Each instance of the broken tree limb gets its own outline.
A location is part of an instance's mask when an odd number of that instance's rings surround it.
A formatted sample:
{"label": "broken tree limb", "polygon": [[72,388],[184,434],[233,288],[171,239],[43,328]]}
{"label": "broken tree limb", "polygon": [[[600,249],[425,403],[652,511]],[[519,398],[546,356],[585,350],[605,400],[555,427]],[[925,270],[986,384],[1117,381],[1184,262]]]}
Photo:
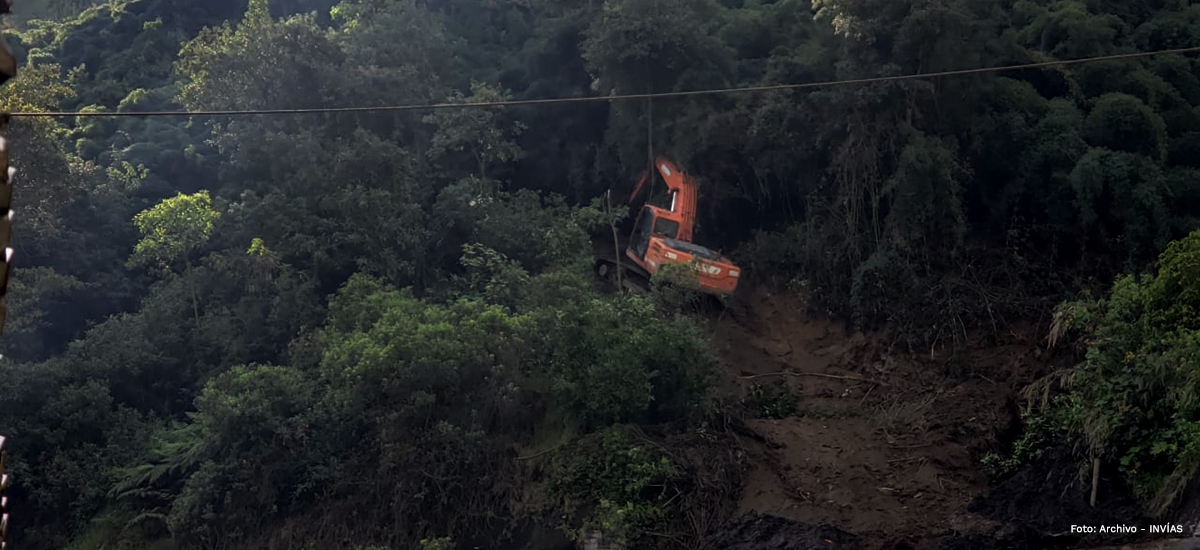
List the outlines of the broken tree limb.
{"label": "broken tree limb", "polygon": [[777,376],[810,377],[816,377],[832,379],[855,381],[863,382],[878,385],[882,385],[886,386],[887,384],[880,381],[854,376],[842,375],[836,375],[820,373],[808,373],[788,371],[781,371],[781,372],[742,376],[739,378],[746,379],[754,379],[766,377]]}
{"label": "broken tree limb", "polygon": [[903,445],[889,445],[890,448],[897,449],[911,449],[927,447],[932,446],[932,443],[921,443],[923,444]]}
{"label": "broken tree limb", "polygon": [[549,453],[557,450],[563,447],[567,443],[563,442],[548,449],[535,453],[531,455],[524,456],[520,456],[516,457],[516,460],[521,461],[529,460],[545,455]]}

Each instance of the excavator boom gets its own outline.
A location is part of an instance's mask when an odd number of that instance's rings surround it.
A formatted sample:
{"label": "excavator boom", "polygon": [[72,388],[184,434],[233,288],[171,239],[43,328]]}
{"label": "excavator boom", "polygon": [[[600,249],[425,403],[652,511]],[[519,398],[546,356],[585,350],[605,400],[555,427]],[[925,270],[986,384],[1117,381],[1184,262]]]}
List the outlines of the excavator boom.
{"label": "excavator boom", "polygon": [[663,178],[671,194],[671,199],[669,210],[678,217],[679,228],[675,238],[682,241],[692,241],[696,211],[696,187],[693,179],[668,160],[660,157],[655,161],[656,168]]}

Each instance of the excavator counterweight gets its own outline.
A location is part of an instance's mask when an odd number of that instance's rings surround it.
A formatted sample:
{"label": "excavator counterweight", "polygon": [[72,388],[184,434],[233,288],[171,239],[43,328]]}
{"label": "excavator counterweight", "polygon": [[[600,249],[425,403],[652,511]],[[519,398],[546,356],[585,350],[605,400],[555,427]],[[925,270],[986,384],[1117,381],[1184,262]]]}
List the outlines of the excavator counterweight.
{"label": "excavator counterweight", "polygon": [[[614,268],[621,267],[623,276],[637,279],[641,286],[665,266],[680,265],[687,269],[680,270],[699,291],[722,297],[736,291],[741,270],[730,260],[717,252],[692,242],[696,212],[696,186],[694,180],[670,161],[660,157],[655,160],[655,169],[666,183],[669,193],[668,205],[659,206],[648,203],[641,207],[635,219],[633,230],[626,244],[621,245],[619,262],[616,254],[597,252],[596,269],[601,276],[607,278],[615,273]],[[639,179],[630,200],[634,200],[651,180],[650,173],[646,171]]]}

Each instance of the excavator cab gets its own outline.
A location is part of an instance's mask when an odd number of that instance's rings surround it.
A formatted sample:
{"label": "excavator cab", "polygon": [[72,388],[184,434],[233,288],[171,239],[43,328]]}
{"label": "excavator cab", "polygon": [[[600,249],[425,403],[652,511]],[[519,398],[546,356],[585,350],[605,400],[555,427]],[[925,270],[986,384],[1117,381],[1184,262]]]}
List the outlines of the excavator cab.
{"label": "excavator cab", "polygon": [[[669,191],[669,203],[662,206],[647,204],[640,209],[625,255],[647,275],[651,276],[664,264],[687,264],[695,270],[698,287],[704,292],[717,295],[731,294],[736,288],[741,271],[732,261],[718,253],[691,241],[696,213],[696,195],[695,182],[668,160],[658,158],[655,167],[666,183]],[[634,191],[634,196],[640,193],[647,180],[644,176]]]}
{"label": "excavator cab", "polygon": [[649,247],[652,237],[657,237],[669,239],[675,239],[678,235],[680,222],[662,215],[662,209],[654,206],[647,205],[641,209],[636,221],[630,243],[630,250],[633,254],[633,259],[644,260]]}

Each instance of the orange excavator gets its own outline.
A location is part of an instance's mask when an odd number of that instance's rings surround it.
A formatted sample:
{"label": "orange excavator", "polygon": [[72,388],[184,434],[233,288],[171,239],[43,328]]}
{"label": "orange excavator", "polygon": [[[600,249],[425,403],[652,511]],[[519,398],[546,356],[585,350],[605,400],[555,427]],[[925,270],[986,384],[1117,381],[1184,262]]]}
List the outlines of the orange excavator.
{"label": "orange excavator", "polygon": [[[736,290],[741,270],[729,259],[717,252],[692,242],[696,211],[696,185],[692,177],[668,160],[658,156],[653,167],[666,183],[669,193],[668,203],[661,206],[647,203],[639,210],[631,235],[626,244],[614,243],[620,249],[619,254],[603,245],[597,246],[595,267],[598,275],[607,280],[619,279],[624,284],[645,289],[653,276],[665,266],[678,265],[685,267],[677,272],[686,275],[688,285],[704,293],[716,296],[728,296]],[[630,198],[632,204],[654,178],[648,169],[641,176]]]}

